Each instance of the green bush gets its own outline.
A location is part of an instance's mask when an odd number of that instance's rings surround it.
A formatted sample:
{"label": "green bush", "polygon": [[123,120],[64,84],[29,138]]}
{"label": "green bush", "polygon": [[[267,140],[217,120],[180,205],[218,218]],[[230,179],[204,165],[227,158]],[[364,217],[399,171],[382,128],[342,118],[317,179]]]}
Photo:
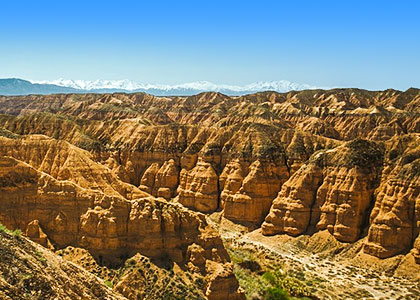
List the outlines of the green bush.
{"label": "green bush", "polygon": [[10,230],[5,226],[1,223],[0,224],[0,232],[3,232],[10,233]]}
{"label": "green bush", "polygon": [[20,229],[16,229],[12,232],[13,236],[18,237],[20,237],[22,235],[22,231]]}
{"label": "green bush", "polygon": [[107,280],[104,281],[104,282],[106,286],[112,289],[113,287],[113,283],[111,281]]}
{"label": "green bush", "polygon": [[18,139],[20,136],[19,135],[12,132],[4,128],[0,128],[0,136],[1,136],[12,139]]}
{"label": "green bush", "polygon": [[[295,278],[290,276],[281,269],[276,270],[271,272],[265,272],[262,277],[269,285],[265,291],[266,299],[290,299],[288,298],[272,298],[275,297],[282,297],[280,291],[283,291],[285,296],[289,297],[289,295],[300,298],[310,296],[311,294],[304,284],[299,280]],[[302,280],[304,280],[304,274],[302,274]]]}
{"label": "green bush", "polygon": [[46,262],[46,258],[43,256],[42,252],[38,251],[35,252],[37,253],[35,253],[39,261],[44,263]]}
{"label": "green bush", "polygon": [[22,231],[20,229],[16,229],[12,231],[6,227],[6,226],[1,223],[0,224],[0,232],[5,232],[11,234],[15,237],[20,237],[22,235]]}
{"label": "green bush", "polygon": [[288,300],[290,299],[286,291],[285,291],[279,287],[276,287],[272,288],[268,288],[265,293],[265,299],[268,300]]}

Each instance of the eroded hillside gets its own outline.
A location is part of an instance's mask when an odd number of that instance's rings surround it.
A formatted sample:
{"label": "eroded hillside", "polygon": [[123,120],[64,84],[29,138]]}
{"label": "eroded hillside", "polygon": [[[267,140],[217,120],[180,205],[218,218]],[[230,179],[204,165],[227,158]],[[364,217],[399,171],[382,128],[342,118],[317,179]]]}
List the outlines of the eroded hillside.
{"label": "eroded hillside", "polygon": [[[205,93],[189,97],[157,97],[145,94],[98,94],[0,97],[0,221],[11,228],[19,228],[35,241],[53,249],[63,249],[69,246],[87,249],[97,262],[112,265],[124,265],[127,258],[138,253],[157,262],[168,261],[204,280],[200,290],[210,299],[241,299],[243,295],[233,275],[229,257],[218,234],[206,221],[206,215],[217,211],[226,219],[268,236],[285,234],[295,236],[327,231],[339,242],[361,244],[360,253],[384,259],[398,255],[411,255],[420,264],[419,224],[420,220],[420,90],[410,89],[404,92],[392,90],[374,92],[355,89],[338,89],[282,93],[268,92],[236,97],[215,93]],[[121,289],[123,295],[135,300],[132,287]]]}
{"label": "eroded hillside", "polygon": [[128,300],[119,294],[114,292],[105,285],[104,281],[95,276],[82,268],[61,258],[53,253],[17,234],[6,233],[2,227],[0,234],[0,297],[5,300],[24,299],[54,299],[71,300],[75,299],[110,300]]}

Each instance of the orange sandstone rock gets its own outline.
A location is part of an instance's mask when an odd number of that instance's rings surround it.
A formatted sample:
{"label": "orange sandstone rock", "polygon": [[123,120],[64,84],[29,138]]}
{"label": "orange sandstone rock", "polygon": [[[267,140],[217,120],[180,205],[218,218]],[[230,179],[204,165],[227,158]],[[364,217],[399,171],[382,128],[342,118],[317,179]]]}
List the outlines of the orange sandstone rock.
{"label": "orange sandstone rock", "polygon": [[[262,227],[263,234],[287,233],[293,235],[299,235],[310,229],[322,230],[327,229],[338,241],[353,242],[359,238],[368,214],[373,198],[373,193],[378,181],[378,174],[381,164],[382,152],[375,144],[360,140],[356,140],[335,149],[316,153],[312,159],[298,170],[284,185]],[[364,164],[366,159],[370,164]]]}
{"label": "orange sandstone rock", "polygon": [[195,167],[190,170],[183,169],[181,170],[178,191],[178,201],[185,206],[192,209],[207,213],[215,211],[218,207],[218,177],[212,165],[199,158]]}
{"label": "orange sandstone rock", "polygon": [[286,166],[268,162],[262,162],[258,160],[250,164],[248,169],[237,161],[227,166],[221,177],[223,182],[221,185],[223,189],[221,196],[223,211],[225,217],[234,221],[258,225],[263,221],[271,206],[272,201],[277,194],[281,186],[288,176],[288,171]]}
{"label": "orange sandstone rock", "polygon": [[[199,266],[210,262],[221,267],[230,279],[223,285],[233,296],[242,294],[237,291],[238,284],[231,270],[224,265],[229,263],[229,257],[217,232],[208,225],[203,215],[191,211],[178,204],[172,204],[156,200],[151,197],[129,201],[117,195],[106,195],[101,192],[85,189],[69,181],[60,181],[46,174],[36,170],[29,165],[12,158],[0,156],[0,222],[11,228],[21,228],[31,237],[47,246],[53,246],[59,249],[70,245],[87,249],[100,263],[113,264],[121,264],[128,257],[140,253],[156,260],[172,261],[182,266],[191,264]],[[201,259],[197,259],[197,255],[191,255],[191,244],[200,248]],[[212,275],[204,268],[197,270],[205,277]],[[214,287],[208,295],[223,293]]]}
{"label": "orange sandstone rock", "polygon": [[280,233],[285,233],[296,236],[306,232],[311,221],[312,207],[316,196],[316,192],[322,181],[322,168],[314,164],[309,164],[301,167],[283,186],[277,197],[273,202],[270,212],[262,225],[262,232],[267,235],[272,235]]}

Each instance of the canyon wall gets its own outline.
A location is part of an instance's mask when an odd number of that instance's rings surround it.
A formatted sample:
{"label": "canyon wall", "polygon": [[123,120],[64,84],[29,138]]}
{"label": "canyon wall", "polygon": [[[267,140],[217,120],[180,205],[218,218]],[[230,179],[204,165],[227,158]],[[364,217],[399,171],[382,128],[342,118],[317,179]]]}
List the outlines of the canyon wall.
{"label": "canyon wall", "polygon": [[[187,262],[188,245],[197,244],[207,252],[211,249],[223,249],[216,238],[203,241],[199,229],[206,223],[203,215],[218,211],[226,218],[253,228],[261,227],[264,234],[289,234],[293,236],[327,230],[340,242],[353,242],[367,235],[363,251],[381,258],[410,252],[419,258],[418,156],[420,125],[419,107],[420,91],[412,88],[404,92],[392,90],[373,92],[355,89],[337,89],[281,93],[267,92],[233,98],[219,93],[204,93],[190,97],[156,97],[145,94],[34,95],[23,97],[0,97],[0,154],[7,170],[7,159],[14,159],[20,164],[27,164],[36,175],[33,183],[20,186],[3,200],[1,221],[22,228],[45,245],[80,245],[105,258],[118,249],[130,249],[151,255],[169,255],[173,260]],[[48,209],[38,207],[37,196],[46,199]],[[187,246],[179,237],[196,236]],[[63,207],[54,211],[54,205],[61,200]],[[12,217],[22,213],[25,218]],[[20,192],[29,196],[17,196]]]}
{"label": "canyon wall", "polygon": [[[133,200],[128,200],[118,195],[110,195],[98,190],[87,189],[68,180],[59,180],[44,172],[38,170],[25,162],[10,157],[0,156],[0,221],[9,228],[19,228],[30,238],[51,249],[59,249],[71,246],[81,247],[88,250],[100,264],[118,266],[124,263],[126,259],[138,253],[145,255],[156,261],[173,262],[193,272],[197,272],[206,278],[207,286],[206,296],[211,299],[229,290],[230,295],[227,299],[243,299],[243,294],[238,290],[239,286],[233,274],[227,253],[217,232],[208,225],[203,215],[190,211],[178,204],[173,204],[158,200],[150,196]],[[218,290],[215,286],[222,285],[225,290]],[[91,172],[95,175],[102,176],[99,172]],[[41,144],[45,141],[37,140]],[[216,275],[223,272],[223,276]]]}

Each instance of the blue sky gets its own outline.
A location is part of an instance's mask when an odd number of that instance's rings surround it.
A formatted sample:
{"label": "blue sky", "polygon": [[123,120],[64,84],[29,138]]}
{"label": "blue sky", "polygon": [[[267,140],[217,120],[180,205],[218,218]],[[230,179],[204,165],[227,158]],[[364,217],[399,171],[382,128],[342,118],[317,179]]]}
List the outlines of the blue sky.
{"label": "blue sky", "polygon": [[286,80],[324,87],[340,86],[373,89],[420,87],[420,1],[338,1],[263,1],[220,1],[216,0],[176,1],[21,1],[17,0],[0,2],[0,78],[11,77],[40,80],[63,78],[91,80],[96,79],[129,79],[142,82],[174,84],[201,80],[229,84],[245,84],[257,81]]}

